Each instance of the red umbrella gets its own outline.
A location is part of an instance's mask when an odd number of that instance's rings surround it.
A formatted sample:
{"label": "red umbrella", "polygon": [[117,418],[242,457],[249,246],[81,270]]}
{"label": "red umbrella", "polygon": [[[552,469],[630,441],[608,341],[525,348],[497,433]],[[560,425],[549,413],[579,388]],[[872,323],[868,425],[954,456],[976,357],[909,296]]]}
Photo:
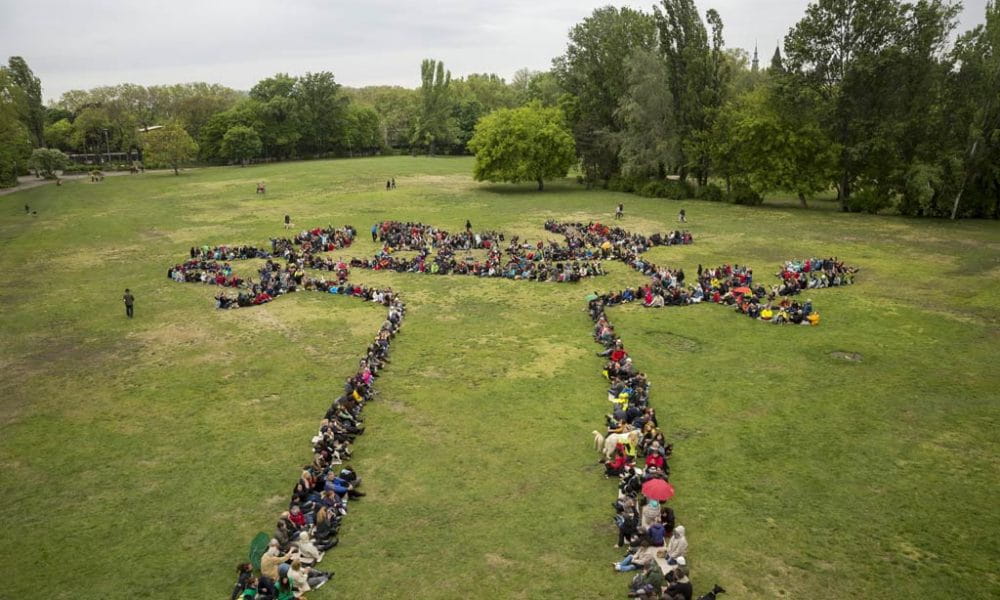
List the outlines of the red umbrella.
{"label": "red umbrella", "polygon": [[737,293],[746,295],[747,294],[751,294],[752,290],[748,287],[743,286],[745,287],[739,287],[732,289],[733,293]]}
{"label": "red umbrella", "polygon": [[660,501],[666,501],[670,499],[674,496],[675,491],[672,485],[668,482],[658,478],[654,478],[643,484],[642,491],[645,496],[650,499]]}

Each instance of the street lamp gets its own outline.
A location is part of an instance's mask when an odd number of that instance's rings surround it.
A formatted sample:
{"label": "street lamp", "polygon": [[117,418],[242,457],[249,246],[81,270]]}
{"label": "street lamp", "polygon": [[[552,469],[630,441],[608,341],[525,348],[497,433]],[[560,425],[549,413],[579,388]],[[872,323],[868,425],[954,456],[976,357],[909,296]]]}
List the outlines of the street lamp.
{"label": "street lamp", "polygon": [[107,162],[110,163],[111,161],[110,152],[110,148],[108,134],[108,129],[104,128],[103,131],[105,139],[107,152]]}

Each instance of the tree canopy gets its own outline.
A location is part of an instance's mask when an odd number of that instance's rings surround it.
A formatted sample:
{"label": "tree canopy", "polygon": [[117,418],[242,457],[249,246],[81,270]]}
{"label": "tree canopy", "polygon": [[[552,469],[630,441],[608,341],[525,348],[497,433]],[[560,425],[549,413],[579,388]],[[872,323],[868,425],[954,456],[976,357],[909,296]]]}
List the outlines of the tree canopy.
{"label": "tree canopy", "polygon": [[564,177],[576,161],[574,140],[565,123],[565,118],[560,108],[544,108],[539,104],[533,104],[521,108],[497,110],[480,120],[468,147],[475,153],[474,178],[480,181],[510,182],[537,181],[539,191],[543,189],[545,179]]}
{"label": "tree canopy", "polygon": [[167,165],[174,170],[175,175],[179,174],[179,166],[192,160],[197,156],[198,145],[184,129],[178,123],[173,123],[158,129],[145,133],[144,150],[147,161]]}

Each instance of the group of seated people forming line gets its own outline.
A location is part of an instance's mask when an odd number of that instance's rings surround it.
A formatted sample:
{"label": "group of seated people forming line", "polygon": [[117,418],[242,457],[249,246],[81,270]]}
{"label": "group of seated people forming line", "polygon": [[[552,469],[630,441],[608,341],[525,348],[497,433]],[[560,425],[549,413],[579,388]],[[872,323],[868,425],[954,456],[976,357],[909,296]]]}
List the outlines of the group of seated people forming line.
{"label": "group of seated people forming line", "polygon": [[[281,513],[267,550],[260,558],[259,573],[250,562],[237,565],[237,582],[232,591],[231,599],[291,600],[325,584],[333,574],[316,568],[327,552],[339,543],[338,532],[351,500],[362,497],[361,480],[353,468],[343,465],[352,458],[352,444],[365,430],[362,411],[375,396],[374,381],[389,362],[389,345],[401,328],[406,308],[392,288],[380,289],[349,283],[347,265],[340,260],[327,270],[336,271],[336,280],[306,276],[304,268],[315,268],[315,253],[348,247],[355,236],[354,228],[348,226],[342,229],[316,229],[302,232],[293,239],[272,239],[270,251],[249,246],[228,246],[191,248],[189,260],[168,270],[168,277],[179,282],[196,282],[238,289],[238,296],[234,297],[221,293],[216,298],[218,308],[234,308],[265,303],[277,296],[302,290],[341,294],[380,304],[387,309],[386,317],[355,371],[325,414],[312,441],[312,460],[302,467],[286,510]],[[244,280],[234,275],[229,261],[238,259],[266,259],[258,281]],[[274,258],[288,261],[282,268]]]}
{"label": "group of seated people forming line", "polygon": [[820,317],[810,299],[801,302],[791,298],[807,290],[853,284],[858,269],[844,264],[835,258],[811,258],[800,261],[786,261],[776,275],[780,282],[767,288],[761,283],[754,284],[753,271],[748,266],[725,264],[715,268],[704,268],[699,264],[696,280],[685,285],[686,277],[683,269],[661,268],[647,261],[637,258],[628,263],[633,268],[650,277],[650,282],[643,286],[610,292],[600,296],[605,305],[639,302],[646,307],[682,306],[707,302],[729,305],[738,312],[752,318],[777,324],[794,324],[819,325]]}
{"label": "group of seated people forming line", "polygon": [[[545,224],[546,230],[563,235],[567,243],[563,246],[554,241],[530,243],[522,242],[517,235],[507,239],[504,234],[493,231],[474,232],[467,220],[465,231],[456,234],[421,223],[386,221],[371,226],[372,241],[381,241],[382,248],[373,259],[352,258],[350,266],[356,268],[430,274],[453,274],[535,281],[574,282],[606,274],[600,260],[618,259],[627,260],[653,246],[692,242],[691,233],[678,231],[646,237],[596,223],[584,224],[563,224],[550,221]],[[477,249],[487,250],[487,257],[480,259],[471,256],[459,257],[461,253]],[[416,250],[418,255],[411,258],[393,256],[398,250]]]}
{"label": "group of seated people forming line", "polygon": [[343,464],[352,458],[352,445],[357,437],[365,432],[362,410],[375,397],[374,381],[389,362],[389,345],[401,327],[406,305],[390,290],[364,289],[357,297],[378,302],[387,307],[387,316],[353,376],[347,379],[341,392],[324,415],[317,433],[312,439],[312,460],[301,468],[300,476],[291,494],[287,510],[281,512],[267,550],[260,558],[259,573],[250,562],[237,565],[237,582],[232,590],[231,599],[291,600],[325,584],[334,574],[317,568],[327,552],[339,544],[339,529],[352,501],[365,495],[360,489],[362,481],[354,469]]}
{"label": "group of seated people forming line", "polygon": [[[678,524],[675,512],[667,503],[645,498],[643,485],[657,478],[669,483],[672,446],[664,437],[655,410],[649,404],[650,383],[645,374],[637,370],[606,315],[604,298],[598,297],[589,301],[588,312],[594,324],[593,337],[604,348],[598,355],[608,359],[601,373],[609,382],[608,397],[613,409],[605,417],[605,433],[595,432],[598,448],[604,451],[603,465],[606,478],[617,478],[617,497],[613,503],[614,519],[618,534],[616,548],[625,547],[626,555],[612,565],[616,572],[636,572],[629,584],[628,597],[664,600],[693,600],[693,589],[687,556],[688,542],[684,526]],[[717,585],[701,598],[707,600],[726,591]]]}

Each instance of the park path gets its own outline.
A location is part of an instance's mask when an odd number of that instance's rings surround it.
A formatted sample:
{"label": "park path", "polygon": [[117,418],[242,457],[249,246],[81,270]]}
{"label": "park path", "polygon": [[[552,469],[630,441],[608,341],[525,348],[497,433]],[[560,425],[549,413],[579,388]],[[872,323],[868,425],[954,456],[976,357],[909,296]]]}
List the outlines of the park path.
{"label": "park path", "polygon": [[[44,185],[55,183],[55,180],[37,178],[31,175],[18,177],[18,185],[10,188],[0,188],[0,196],[8,195],[20,191],[30,189]],[[89,173],[80,173],[78,174],[72,174],[60,175],[60,178],[65,182],[77,181],[86,179],[90,177]],[[114,171],[104,173],[105,176],[114,176],[129,175],[132,173],[125,171]],[[154,173],[170,171],[169,170],[150,170],[146,172]]]}

